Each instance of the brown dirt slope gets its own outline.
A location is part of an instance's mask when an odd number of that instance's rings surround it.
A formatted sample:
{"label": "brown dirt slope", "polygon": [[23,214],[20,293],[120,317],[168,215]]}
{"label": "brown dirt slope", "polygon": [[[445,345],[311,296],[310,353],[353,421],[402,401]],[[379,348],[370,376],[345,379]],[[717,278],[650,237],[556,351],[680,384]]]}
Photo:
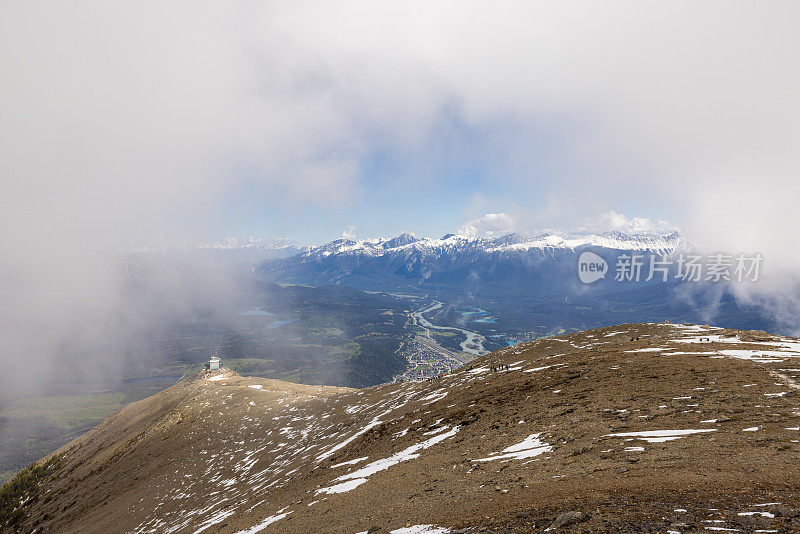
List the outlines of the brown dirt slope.
{"label": "brown dirt slope", "polygon": [[618,532],[800,531],[800,402],[795,381],[800,375],[800,341],[766,334],[671,324],[629,324],[539,340],[492,353],[457,371],[431,381],[390,384],[361,390],[299,385],[226,373],[219,381],[199,375],[126,408],[61,451],[61,460],[41,478],[38,491],[23,505],[24,517],[5,531],[46,533],[295,532],[539,532],[543,531]]}

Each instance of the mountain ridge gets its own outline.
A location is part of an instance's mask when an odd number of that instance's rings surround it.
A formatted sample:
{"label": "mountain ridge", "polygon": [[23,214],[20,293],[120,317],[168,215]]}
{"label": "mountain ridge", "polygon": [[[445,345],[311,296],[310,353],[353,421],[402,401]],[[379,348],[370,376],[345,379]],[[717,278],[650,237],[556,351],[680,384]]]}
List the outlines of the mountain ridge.
{"label": "mountain ridge", "polygon": [[392,238],[380,238],[356,240],[345,238],[335,240],[321,245],[302,247],[298,255],[311,257],[319,255],[326,256],[331,254],[358,253],[373,255],[406,249],[423,250],[443,250],[467,247],[477,249],[482,249],[489,253],[534,249],[573,249],[583,246],[592,246],[620,250],[635,250],[661,252],[671,251],[688,245],[688,240],[677,230],[660,233],[626,233],[616,230],[597,233],[544,233],[528,236],[512,232],[496,237],[485,237],[448,234],[440,238],[417,237],[413,234],[406,232]]}
{"label": "mountain ridge", "polygon": [[19,496],[24,514],[13,527],[18,532],[366,532],[541,532],[553,526],[575,531],[703,530],[705,526],[746,529],[800,528],[799,468],[798,391],[800,340],[767,334],[694,325],[626,324],[523,343],[476,359],[467,366],[432,380],[381,385],[359,390],[294,384],[238,375],[195,375],[152,397],[129,406],[58,453],[59,464],[43,475],[36,490]]}
{"label": "mountain ridge", "polygon": [[[609,257],[632,252],[667,255],[680,250],[688,250],[691,244],[680,232],[674,231],[658,234],[627,234],[617,231],[603,233],[569,234],[546,233],[530,237],[510,233],[497,237],[473,237],[451,234],[438,239],[420,238],[408,233],[396,237],[361,240],[339,239],[319,246],[305,247],[293,256],[263,261],[256,269],[266,279],[279,282],[317,285],[342,284],[365,290],[386,290],[390,288],[437,291],[457,290],[458,294],[470,293],[488,285],[513,290],[540,290],[539,282],[552,289],[562,288],[571,292],[577,280],[576,260],[580,251],[589,250],[605,253]],[[600,285],[610,285],[604,280]]]}

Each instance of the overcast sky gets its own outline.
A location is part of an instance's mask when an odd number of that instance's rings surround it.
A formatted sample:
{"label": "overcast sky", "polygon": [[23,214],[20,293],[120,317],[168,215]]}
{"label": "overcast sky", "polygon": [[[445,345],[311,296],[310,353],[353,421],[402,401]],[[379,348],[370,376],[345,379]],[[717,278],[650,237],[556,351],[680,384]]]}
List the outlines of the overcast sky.
{"label": "overcast sky", "polygon": [[79,247],[84,239],[105,244],[178,239],[210,240],[229,236],[288,237],[302,241],[322,241],[348,233],[363,237],[409,230],[425,235],[442,234],[486,213],[507,213],[524,230],[614,211],[628,216],[670,220],[704,239],[738,235],[730,246],[753,248],[765,234],[797,222],[800,71],[797,3],[791,2],[228,2],[102,2],[3,2],[0,6],[0,138],[2,247],[7,251],[33,239]]}
{"label": "overcast sky", "polygon": [[6,311],[21,324],[30,322],[19,306],[27,306],[43,325],[73,309],[77,297],[96,314],[118,306],[113,270],[105,253],[137,245],[183,240],[212,241],[231,236],[286,237],[302,242],[414,232],[435,237],[459,229],[466,233],[578,226],[595,219],[634,228],[665,221],[679,226],[703,249],[764,253],[766,265],[794,272],[800,260],[795,230],[800,227],[800,66],[799,4],[795,2],[690,1],[378,2],[109,2],[3,2],[0,10],[0,278],[16,273],[18,282]]}

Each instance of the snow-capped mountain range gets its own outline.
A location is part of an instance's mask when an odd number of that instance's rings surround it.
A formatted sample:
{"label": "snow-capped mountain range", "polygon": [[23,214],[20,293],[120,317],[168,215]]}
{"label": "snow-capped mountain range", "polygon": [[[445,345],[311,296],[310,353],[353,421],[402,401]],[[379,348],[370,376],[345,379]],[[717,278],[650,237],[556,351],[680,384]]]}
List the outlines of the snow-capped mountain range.
{"label": "snow-capped mountain range", "polygon": [[306,247],[298,255],[309,258],[343,254],[353,255],[380,256],[388,254],[422,252],[437,254],[452,252],[481,251],[488,254],[565,249],[574,250],[580,247],[590,246],[617,250],[648,251],[667,254],[687,245],[685,238],[677,231],[664,234],[626,234],[616,230],[604,233],[594,234],[565,234],[547,233],[532,237],[511,233],[498,237],[472,237],[454,234],[449,234],[438,239],[434,238],[417,237],[409,233],[404,233],[396,237],[359,240],[340,239],[320,246]]}
{"label": "snow-capped mountain range", "polygon": [[230,238],[220,241],[206,243],[202,242],[181,242],[165,244],[142,246],[134,248],[131,252],[144,254],[151,253],[181,253],[201,251],[250,251],[266,253],[282,252],[286,255],[299,251],[300,247],[295,242],[285,238],[280,238],[272,240],[268,240],[252,237],[244,239]]}
{"label": "snow-capped mountain range", "polygon": [[316,285],[341,284],[369,290],[384,290],[391,288],[430,286],[462,287],[485,283],[507,284],[566,281],[574,281],[576,254],[585,249],[604,251],[610,257],[628,251],[663,255],[688,248],[688,241],[677,231],[659,234],[628,234],[617,231],[601,233],[548,233],[532,236],[511,233],[498,237],[478,237],[450,234],[437,239],[420,237],[407,233],[391,238],[359,240],[339,239],[323,245],[304,248],[291,257],[265,261],[259,271],[269,280]]}

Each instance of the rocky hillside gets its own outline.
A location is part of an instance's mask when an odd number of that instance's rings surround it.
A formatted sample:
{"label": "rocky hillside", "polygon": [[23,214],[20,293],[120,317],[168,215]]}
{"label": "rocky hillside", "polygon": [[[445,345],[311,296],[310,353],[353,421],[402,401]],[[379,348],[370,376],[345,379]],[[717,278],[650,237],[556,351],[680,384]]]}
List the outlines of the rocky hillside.
{"label": "rocky hillside", "polygon": [[267,533],[276,532],[396,533],[541,532],[547,529],[581,532],[797,531],[800,527],[800,404],[795,379],[800,376],[800,341],[761,333],[669,324],[628,324],[530,342],[494,352],[455,372],[430,381],[384,385],[361,390],[299,385],[226,373],[212,378],[198,375],[125,409],[65,448],[22,481],[3,487],[4,508],[0,523],[3,532]]}

